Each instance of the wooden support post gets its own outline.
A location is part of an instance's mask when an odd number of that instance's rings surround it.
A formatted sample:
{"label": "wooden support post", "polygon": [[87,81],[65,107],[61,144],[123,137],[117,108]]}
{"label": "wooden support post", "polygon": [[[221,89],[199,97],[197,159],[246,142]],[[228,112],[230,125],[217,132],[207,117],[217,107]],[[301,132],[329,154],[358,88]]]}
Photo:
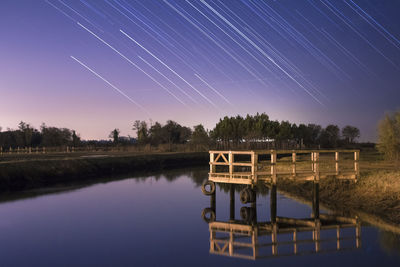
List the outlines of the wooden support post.
{"label": "wooden support post", "polygon": [[313,162],[314,179],[315,182],[319,182],[320,177],[319,166],[319,152],[313,152],[314,155],[313,156],[314,161]]}
{"label": "wooden support post", "polygon": [[336,175],[339,175],[339,152],[335,152],[335,169]]}
{"label": "wooden support post", "polygon": [[4,154],[3,153],[3,149],[4,148],[0,147],[0,155]]}
{"label": "wooden support post", "polygon": [[274,149],[271,153],[271,172],[272,184],[275,185],[276,185],[277,181],[276,164],[277,162],[277,154],[275,150]]}
{"label": "wooden support post", "polygon": [[297,248],[297,229],[294,229],[293,234],[294,251],[294,254],[297,254],[298,249]]}
{"label": "wooden support post", "polygon": [[314,171],[314,152],[311,152],[311,170]]}
{"label": "wooden support post", "polygon": [[210,174],[214,174],[215,172],[215,165],[213,164],[214,162],[214,153],[210,153],[210,164],[209,162],[210,166]]}
{"label": "wooden support post", "polygon": [[294,179],[296,175],[296,152],[292,152],[292,175]]}
{"label": "wooden support post", "polygon": [[46,150],[44,146],[42,149],[42,153],[45,154],[46,152]]}
{"label": "wooden support post", "polygon": [[257,178],[258,162],[258,155],[257,153],[253,151],[251,155],[252,167],[251,166],[252,178],[254,183],[257,183]]}
{"label": "wooden support post", "polygon": [[229,151],[228,157],[229,165],[229,171],[230,179],[234,178],[233,177],[234,168],[233,164],[234,160],[234,154],[233,156],[232,151]]}
{"label": "wooden support post", "polygon": [[360,153],[359,151],[355,151],[354,154],[354,164],[355,178],[355,182],[357,182],[357,180],[360,174],[359,165],[359,153]]}

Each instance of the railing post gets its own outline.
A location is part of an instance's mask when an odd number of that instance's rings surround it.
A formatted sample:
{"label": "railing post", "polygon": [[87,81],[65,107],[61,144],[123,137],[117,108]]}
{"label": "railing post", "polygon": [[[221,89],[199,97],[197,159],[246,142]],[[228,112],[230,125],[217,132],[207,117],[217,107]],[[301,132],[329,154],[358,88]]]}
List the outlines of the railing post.
{"label": "railing post", "polygon": [[292,173],[294,179],[296,175],[296,152],[292,152]]}
{"label": "railing post", "polygon": [[271,172],[272,184],[276,185],[277,181],[276,166],[277,158],[277,154],[275,150],[272,150],[271,153]]}
{"label": "railing post", "polygon": [[339,153],[337,150],[335,153],[335,170],[337,176],[339,173]]}
{"label": "railing post", "polygon": [[320,177],[319,168],[319,152],[313,152],[314,156],[313,154],[313,161],[314,159],[313,163],[314,179],[315,182],[319,182]]}
{"label": "railing post", "polygon": [[257,178],[258,162],[258,154],[256,152],[252,151],[251,157],[252,165],[251,169],[252,173],[252,176],[254,183],[257,183]]}
{"label": "railing post", "polygon": [[229,151],[228,157],[229,165],[229,171],[230,179],[234,178],[233,177],[234,166],[233,165],[234,160],[234,156],[232,152],[233,151]]}
{"label": "railing post", "polygon": [[359,153],[360,153],[359,151],[355,151],[354,154],[354,162],[355,178],[356,183],[357,181],[357,180],[360,174],[359,165]]}
{"label": "railing post", "polygon": [[311,152],[311,170],[314,171],[314,152]]}

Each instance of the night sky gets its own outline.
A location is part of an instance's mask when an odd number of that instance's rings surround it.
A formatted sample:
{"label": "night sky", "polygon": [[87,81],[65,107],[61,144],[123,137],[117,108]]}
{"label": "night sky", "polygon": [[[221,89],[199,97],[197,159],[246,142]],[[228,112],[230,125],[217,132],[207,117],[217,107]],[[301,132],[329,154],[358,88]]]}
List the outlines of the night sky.
{"label": "night sky", "polygon": [[400,1],[390,0],[320,0],[299,0],[253,1],[226,0],[222,1],[202,0],[173,1],[169,0],[1,0],[0,8],[0,126],[15,128],[21,119],[38,127],[43,122],[51,126],[60,126],[78,130],[83,139],[106,138],[112,129],[119,128],[122,135],[135,135],[131,129],[134,119],[165,122],[169,118],[189,127],[201,123],[211,129],[221,117],[265,112],[274,120],[288,120],[295,123],[337,124],[342,127],[349,124],[360,128],[363,141],[376,141],[376,124],[385,113],[400,108]]}

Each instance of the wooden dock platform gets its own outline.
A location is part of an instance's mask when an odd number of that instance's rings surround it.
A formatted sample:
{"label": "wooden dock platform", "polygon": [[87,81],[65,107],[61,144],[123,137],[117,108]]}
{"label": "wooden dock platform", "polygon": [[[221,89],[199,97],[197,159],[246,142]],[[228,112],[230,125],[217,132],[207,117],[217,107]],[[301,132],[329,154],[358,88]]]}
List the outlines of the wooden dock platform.
{"label": "wooden dock platform", "polygon": [[359,163],[360,150],[252,150],[250,151],[209,151],[210,157],[210,162],[209,181],[217,183],[224,183],[253,185],[259,182],[265,182],[275,184],[279,178],[287,178],[299,180],[306,180],[318,182],[322,178],[330,176],[340,179],[345,179],[352,180],[356,182],[360,174]]}

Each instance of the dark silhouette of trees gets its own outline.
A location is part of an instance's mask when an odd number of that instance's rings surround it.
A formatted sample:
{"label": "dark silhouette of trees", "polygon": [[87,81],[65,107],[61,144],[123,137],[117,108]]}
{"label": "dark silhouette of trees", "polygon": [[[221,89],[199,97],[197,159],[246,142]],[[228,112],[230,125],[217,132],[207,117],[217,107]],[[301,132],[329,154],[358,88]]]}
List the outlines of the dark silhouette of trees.
{"label": "dark silhouette of trees", "polygon": [[[355,142],[361,132],[354,126],[346,126],[341,131],[337,125],[329,125],[325,128],[315,124],[294,124],[288,121],[281,121],[271,120],[267,114],[263,113],[253,115],[225,117],[220,119],[211,131],[207,131],[202,124],[197,125],[192,129],[169,119],[164,125],[158,122],[149,124],[145,121],[136,120],[133,124],[133,128],[136,132],[137,137],[136,144],[146,146],[156,146],[168,144],[170,149],[174,148],[170,145],[187,144],[192,145],[199,149],[204,150],[211,146],[227,148],[243,148],[248,149],[271,148],[333,148]],[[0,133],[0,146],[4,148],[39,146],[111,146],[112,144],[122,146],[135,144],[135,139],[128,137],[121,137],[119,129],[114,129],[109,135],[110,140],[90,140],[82,141],[76,131],[65,128],[50,127],[42,124],[39,131],[28,123],[21,121],[17,130],[8,129]],[[382,124],[382,140],[389,140],[393,136],[400,131],[394,126],[396,117],[388,117]],[[341,139],[340,132],[345,139]],[[381,148],[386,143],[382,142]]]}
{"label": "dark silhouette of trees", "polygon": [[113,129],[109,135],[110,136],[108,137],[113,139],[113,143],[116,144],[119,142],[119,138],[120,130],[116,128],[114,130]]}
{"label": "dark silhouette of trees", "polygon": [[346,125],[342,130],[342,137],[344,138],[345,142],[349,144],[354,143],[356,139],[360,137],[360,130],[356,127],[352,127],[354,126]]}
{"label": "dark silhouette of trees", "polygon": [[336,125],[328,125],[326,128],[321,131],[320,138],[320,145],[325,148],[336,148],[340,139],[340,130],[338,126]]}

